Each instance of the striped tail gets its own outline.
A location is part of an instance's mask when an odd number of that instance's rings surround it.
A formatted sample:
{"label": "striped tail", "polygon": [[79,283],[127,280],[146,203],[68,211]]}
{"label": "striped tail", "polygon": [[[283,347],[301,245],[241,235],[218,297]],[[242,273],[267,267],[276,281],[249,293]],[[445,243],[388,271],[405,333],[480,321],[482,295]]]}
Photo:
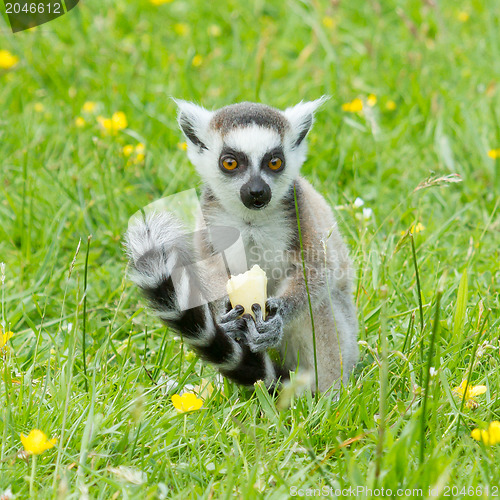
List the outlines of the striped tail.
{"label": "striped tail", "polygon": [[125,245],[130,261],[130,277],[142,291],[156,315],[171,328],[179,332],[190,346],[205,360],[215,365],[221,373],[237,383],[244,385],[250,385],[259,380],[263,380],[268,387],[273,387],[281,373],[280,368],[274,365],[266,352],[253,353],[245,343],[244,322],[235,320],[224,324],[217,324],[211,305],[204,301],[206,294],[202,276],[200,276],[195,265],[194,253],[190,246],[189,237],[177,221],[169,213],[151,213],[142,218],[138,218],[130,225],[125,237]]}

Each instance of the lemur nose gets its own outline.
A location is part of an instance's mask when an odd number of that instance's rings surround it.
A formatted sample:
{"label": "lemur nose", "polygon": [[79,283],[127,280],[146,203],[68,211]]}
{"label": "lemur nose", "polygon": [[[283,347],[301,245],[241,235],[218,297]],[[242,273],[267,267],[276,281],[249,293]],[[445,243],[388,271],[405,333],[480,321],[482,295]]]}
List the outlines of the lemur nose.
{"label": "lemur nose", "polygon": [[260,209],[269,203],[272,195],[270,187],[261,177],[254,177],[242,186],[240,190],[241,199],[245,206],[250,209]]}
{"label": "lemur nose", "polygon": [[255,198],[261,198],[264,194],[264,190],[260,188],[251,188],[250,191],[249,190],[251,196]]}

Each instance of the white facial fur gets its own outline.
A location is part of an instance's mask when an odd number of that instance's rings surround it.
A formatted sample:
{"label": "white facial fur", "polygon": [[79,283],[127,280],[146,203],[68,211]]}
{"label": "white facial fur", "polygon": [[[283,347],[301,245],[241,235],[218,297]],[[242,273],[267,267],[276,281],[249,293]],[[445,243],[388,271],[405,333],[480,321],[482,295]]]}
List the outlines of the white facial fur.
{"label": "white facial fur", "polygon": [[[188,157],[196,168],[200,176],[224,207],[246,220],[261,217],[263,213],[272,211],[288,191],[293,181],[298,175],[307,153],[307,144],[305,138],[312,125],[314,112],[327,98],[323,97],[317,100],[298,104],[280,113],[286,123],[282,139],[277,130],[250,123],[230,130],[223,137],[220,131],[211,127],[211,121],[215,113],[189,102],[176,100],[179,107],[179,123],[187,138],[188,150]],[[240,187],[249,180],[250,175],[260,175],[271,188],[272,196],[270,203],[265,208],[258,210],[251,210],[244,206],[240,197]],[[219,157],[224,146],[246,154],[249,160],[249,164],[245,171],[228,174],[222,172],[219,166]],[[262,158],[266,153],[281,146],[285,159],[285,167],[281,172],[277,173],[260,168]]]}

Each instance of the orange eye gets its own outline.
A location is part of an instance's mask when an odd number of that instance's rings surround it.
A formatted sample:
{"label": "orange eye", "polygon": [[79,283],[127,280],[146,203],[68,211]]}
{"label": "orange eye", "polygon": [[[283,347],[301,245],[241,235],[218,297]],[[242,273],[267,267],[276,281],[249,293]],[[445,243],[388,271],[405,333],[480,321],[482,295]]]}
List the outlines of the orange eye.
{"label": "orange eye", "polygon": [[227,158],[223,160],[222,164],[225,170],[234,170],[238,165],[237,161],[233,158]]}
{"label": "orange eye", "polygon": [[282,163],[282,161],[280,158],[274,157],[269,161],[268,166],[271,170],[277,170],[281,167]]}

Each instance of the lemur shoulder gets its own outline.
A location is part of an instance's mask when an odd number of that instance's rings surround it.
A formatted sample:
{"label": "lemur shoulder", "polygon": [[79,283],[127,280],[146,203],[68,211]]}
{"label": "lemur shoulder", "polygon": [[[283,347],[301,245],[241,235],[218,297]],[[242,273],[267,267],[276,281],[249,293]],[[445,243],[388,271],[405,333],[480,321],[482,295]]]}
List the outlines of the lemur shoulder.
{"label": "lemur shoulder", "polygon": [[[306,156],[306,137],[312,125],[314,113],[325,99],[302,103],[283,111],[261,104],[244,102],[209,111],[192,103],[179,100],[179,124],[186,137],[189,157],[203,181],[202,218],[193,241],[174,217],[167,213],[152,213],[130,225],[126,238],[132,280],[141,288],[153,310],[169,327],[180,332],[202,358],[214,364],[224,376],[246,386],[263,379],[270,388],[298,368],[314,372],[313,333],[303,267],[304,261],[314,320],[319,391],[325,391],[341,379],[345,383],[358,357],[357,338],[358,326],[352,292],[353,277],[352,265],[331,209],[325,200],[299,173]],[[230,307],[224,287],[229,277],[227,268],[214,258],[224,250],[210,234],[219,227],[229,227],[238,231],[241,245],[235,245],[225,252],[226,263],[231,262],[244,262],[242,272],[257,262],[266,272],[269,280],[265,317],[257,304],[253,306],[255,318],[243,313],[242,306]],[[272,361],[268,351],[273,348],[279,352],[280,361]],[[299,212],[300,232],[299,236],[295,202]]]}

